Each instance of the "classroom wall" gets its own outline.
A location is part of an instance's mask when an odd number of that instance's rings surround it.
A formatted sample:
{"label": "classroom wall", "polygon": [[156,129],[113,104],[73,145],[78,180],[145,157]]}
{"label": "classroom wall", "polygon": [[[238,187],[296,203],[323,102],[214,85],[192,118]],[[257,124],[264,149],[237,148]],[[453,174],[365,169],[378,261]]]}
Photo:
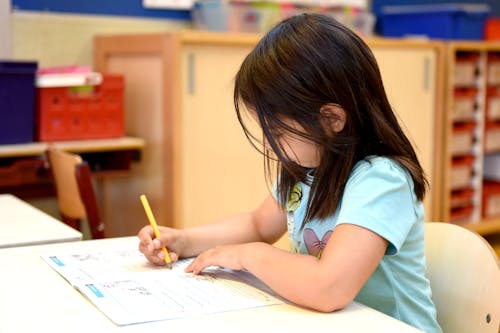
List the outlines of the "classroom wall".
{"label": "classroom wall", "polygon": [[10,25],[10,1],[0,1],[0,59],[10,58],[11,52],[11,46]]}
{"label": "classroom wall", "polygon": [[22,60],[35,60],[39,62],[39,67],[55,66],[76,64],[81,65],[92,65],[93,59],[92,40],[94,35],[119,33],[171,31],[185,28],[190,25],[188,21],[161,19],[155,19],[92,15],[63,14],[25,11],[13,11],[10,16],[11,24],[12,58]]}

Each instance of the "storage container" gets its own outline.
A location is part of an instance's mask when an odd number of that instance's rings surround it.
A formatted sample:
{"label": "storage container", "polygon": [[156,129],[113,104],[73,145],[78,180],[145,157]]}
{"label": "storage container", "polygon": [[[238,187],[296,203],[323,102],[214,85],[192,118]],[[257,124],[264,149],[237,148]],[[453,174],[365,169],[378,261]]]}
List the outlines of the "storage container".
{"label": "storage container", "polygon": [[466,155],[470,154],[472,152],[472,148],[474,141],[474,135],[475,123],[455,123],[453,127],[453,132],[451,146],[451,152],[453,156]]}
{"label": "storage container", "polygon": [[486,121],[496,121],[500,120],[500,89],[495,87],[496,88],[490,88],[487,90],[486,103],[485,117]]}
{"label": "storage container", "polygon": [[487,153],[496,152],[500,152],[500,122],[486,122],[485,127],[485,135],[484,152]]}
{"label": "storage container", "polygon": [[500,83],[500,54],[496,53],[489,53],[488,55],[487,70],[488,79],[487,80],[488,85],[499,85]]}
{"label": "storage container", "polygon": [[411,35],[425,36],[429,38],[444,39],[452,39],[479,40],[483,38],[485,22],[491,11],[489,6],[484,4],[451,4],[402,5],[381,6],[381,11],[378,18],[382,35],[390,37],[401,37]]}
{"label": "storage container", "polygon": [[450,188],[453,190],[462,189],[470,187],[472,183],[473,168],[474,156],[464,156],[462,157],[457,157],[453,158],[451,170],[449,174]]}
{"label": "storage container", "polygon": [[452,208],[450,214],[450,222],[455,223],[463,223],[468,222],[471,220],[472,214],[474,210],[473,206],[466,206],[464,207]]}
{"label": "storage container", "polygon": [[473,205],[473,198],[474,192],[471,188],[467,188],[465,189],[452,191],[450,204],[451,208],[457,208],[469,206]]}
{"label": "storage container", "polygon": [[68,140],[94,139],[120,137],[124,136],[124,112],[123,108],[124,90],[124,78],[120,75],[108,75],[103,75],[103,84],[95,86],[38,88],[37,125],[37,137],[39,141]]}
{"label": "storage container", "polygon": [[483,184],[483,193],[482,212],[482,216],[486,218],[500,217],[500,182],[486,181]]}
{"label": "storage container", "polygon": [[452,117],[454,121],[470,121],[474,120],[475,114],[477,94],[477,89],[455,89],[454,96],[454,104],[453,115]]}
{"label": "storage container", "polygon": [[279,4],[274,2],[249,2],[245,1],[237,2],[231,2],[220,0],[202,0],[195,2],[192,12],[192,16],[195,28],[202,30],[259,33],[267,30],[273,25],[283,18],[282,14],[292,15],[296,13],[292,8],[285,7],[283,13]]}
{"label": "storage container", "polygon": [[474,53],[468,53],[464,54],[460,54],[456,56],[454,71],[454,85],[458,87],[476,87],[478,78],[478,62],[479,58],[478,54]]}
{"label": "storage container", "polygon": [[35,77],[37,66],[37,62],[0,61],[0,140],[0,144],[10,144],[31,142],[34,140],[35,124],[34,120],[35,114]]}
{"label": "storage container", "polygon": [[292,1],[255,1],[235,0],[231,1],[217,0],[197,0],[194,5],[192,11],[193,24],[196,29],[215,31],[248,32],[253,33],[262,33],[266,32],[276,24],[282,20],[291,16],[304,12],[319,12],[333,17],[346,26],[362,36],[369,36],[373,35],[374,26],[376,18],[371,12],[357,7],[339,4],[334,6],[328,3],[314,2],[309,3],[305,2],[300,4]]}
{"label": "storage container", "polygon": [[500,18],[498,17],[491,17],[486,20],[485,27],[484,38],[487,40],[500,40]]}

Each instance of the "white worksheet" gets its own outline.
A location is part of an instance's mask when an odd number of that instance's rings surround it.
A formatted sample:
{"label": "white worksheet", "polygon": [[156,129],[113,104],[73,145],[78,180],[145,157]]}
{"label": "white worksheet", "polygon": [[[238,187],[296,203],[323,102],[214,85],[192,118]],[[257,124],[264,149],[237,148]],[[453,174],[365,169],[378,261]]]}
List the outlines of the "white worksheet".
{"label": "white worksheet", "polygon": [[246,271],[235,271],[213,267],[206,269],[201,276],[183,272],[191,259],[185,259],[174,263],[171,270],[163,266],[151,265],[137,249],[110,252],[58,253],[41,257],[74,287],[84,295],[115,324],[124,325],[177,318],[195,315],[237,310],[284,303],[283,301],[258,279]]}

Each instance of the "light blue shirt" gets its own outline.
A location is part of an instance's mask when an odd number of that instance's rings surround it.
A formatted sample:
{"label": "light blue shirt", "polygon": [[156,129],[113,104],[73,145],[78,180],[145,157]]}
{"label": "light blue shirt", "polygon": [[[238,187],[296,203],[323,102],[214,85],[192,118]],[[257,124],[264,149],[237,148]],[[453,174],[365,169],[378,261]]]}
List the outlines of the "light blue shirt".
{"label": "light blue shirt", "polygon": [[442,332],[436,320],[436,310],[431,298],[431,291],[429,282],[425,275],[423,205],[416,197],[413,190],[413,181],[408,172],[391,159],[380,157],[372,157],[356,164],[349,177],[339,206],[334,215],[324,220],[312,220],[301,228],[305,213],[310,189],[309,185],[302,183],[296,184],[294,190],[287,203],[287,223],[291,251],[319,257],[336,225],[343,224],[354,224],[370,230],[387,240],[389,244],[384,257],[379,265],[354,300],[423,330],[428,333],[438,333]]}

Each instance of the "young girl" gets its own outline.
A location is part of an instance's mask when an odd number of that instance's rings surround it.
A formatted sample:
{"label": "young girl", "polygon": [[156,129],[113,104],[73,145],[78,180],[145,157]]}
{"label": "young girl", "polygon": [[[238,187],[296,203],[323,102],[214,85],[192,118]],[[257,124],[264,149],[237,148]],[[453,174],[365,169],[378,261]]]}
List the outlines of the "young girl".
{"label": "young girl", "polygon": [[[425,276],[423,209],[422,203],[427,185],[425,177],[412,146],[400,127],[387,99],[376,60],[367,45],[352,32],[331,18],[317,14],[302,14],[285,20],[269,31],[244,61],[236,76],[234,95],[236,111],[246,135],[256,145],[256,134],[250,132],[244,121],[243,112],[247,112],[261,126],[263,139],[262,147],[267,163],[267,174],[271,178],[271,166],[276,160],[278,173],[274,191],[255,210],[205,226],[181,230],[161,227],[161,236],[155,240],[151,227],[146,226],[139,231],[140,249],[151,262],[160,265],[165,263],[161,247],[166,245],[173,261],[181,257],[198,256],[185,270],[197,274],[210,265],[251,272],[284,298],[299,305],[326,312],[341,309],[355,300],[419,328],[429,333],[440,332],[429,283]],[[271,246],[287,231],[291,247],[290,252]]]}

